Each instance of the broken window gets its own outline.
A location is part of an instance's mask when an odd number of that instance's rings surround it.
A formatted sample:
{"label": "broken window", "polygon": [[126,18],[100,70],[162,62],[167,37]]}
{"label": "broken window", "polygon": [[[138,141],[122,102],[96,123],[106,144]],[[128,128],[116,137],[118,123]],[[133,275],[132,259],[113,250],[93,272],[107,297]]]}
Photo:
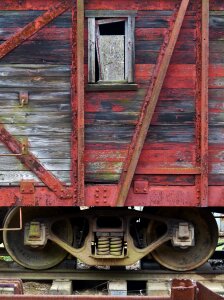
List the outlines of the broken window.
{"label": "broken window", "polygon": [[95,11],[95,17],[94,15],[94,11],[87,11],[86,15],[88,18],[88,82],[100,84],[109,83],[115,84],[126,83],[133,83],[134,79],[134,40],[135,18],[134,19],[135,12],[131,11],[126,12],[120,11]]}

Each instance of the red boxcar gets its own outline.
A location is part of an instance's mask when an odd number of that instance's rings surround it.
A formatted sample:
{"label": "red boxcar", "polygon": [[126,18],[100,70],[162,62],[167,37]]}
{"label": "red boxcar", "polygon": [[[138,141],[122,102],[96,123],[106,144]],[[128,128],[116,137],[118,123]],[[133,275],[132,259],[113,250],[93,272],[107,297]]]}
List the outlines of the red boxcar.
{"label": "red boxcar", "polygon": [[189,270],[201,265],[211,256],[216,247],[218,236],[216,223],[212,211],[222,211],[224,190],[223,147],[224,143],[223,114],[224,88],[224,3],[220,0],[122,0],[118,1],[96,0],[39,0],[35,1],[5,0],[0,3],[0,108],[0,199],[4,245],[14,260],[28,268],[42,269],[54,266],[66,257],[67,252],[91,265],[128,265],[151,255],[162,265],[175,270]]}

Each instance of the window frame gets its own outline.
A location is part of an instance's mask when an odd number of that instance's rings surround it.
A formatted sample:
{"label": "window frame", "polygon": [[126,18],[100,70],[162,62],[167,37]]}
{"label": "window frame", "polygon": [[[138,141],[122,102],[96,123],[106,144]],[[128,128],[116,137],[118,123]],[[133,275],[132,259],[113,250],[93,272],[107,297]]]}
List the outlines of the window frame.
{"label": "window frame", "polygon": [[[85,15],[88,19],[88,83],[91,85],[98,85],[98,86],[106,84],[109,85],[118,85],[122,84],[127,85],[134,83],[134,77],[135,55],[135,17],[138,11],[129,10],[125,11],[115,10],[85,10]],[[96,59],[95,53],[96,49],[96,30],[98,21],[97,18],[104,18],[110,20],[114,19],[114,22],[118,22],[119,19],[123,19],[125,23],[125,47],[124,52],[125,58],[125,62],[124,81],[120,82],[113,81],[104,83],[104,81],[96,82],[96,71],[95,67]]]}

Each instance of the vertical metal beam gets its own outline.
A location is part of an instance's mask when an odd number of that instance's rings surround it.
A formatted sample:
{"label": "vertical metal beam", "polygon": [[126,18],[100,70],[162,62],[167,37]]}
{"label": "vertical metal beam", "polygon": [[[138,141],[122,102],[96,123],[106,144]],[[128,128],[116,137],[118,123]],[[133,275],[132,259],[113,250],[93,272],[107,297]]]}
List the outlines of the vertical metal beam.
{"label": "vertical metal beam", "polygon": [[171,300],[196,300],[197,298],[197,286],[195,282],[191,280],[187,279],[175,279],[172,281],[171,292]]}
{"label": "vertical metal beam", "polygon": [[209,0],[202,0],[202,35],[201,58],[201,206],[208,206],[208,78],[209,56]]}
{"label": "vertical metal beam", "polygon": [[77,167],[78,177],[78,201],[80,205],[84,203],[84,0],[77,0],[77,27],[76,31],[77,35],[76,34],[77,50],[77,88],[76,92],[77,108],[77,132],[78,162]]}
{"label": "vertical metal beam", "polygon": [[189,2],[189,0],[182,0],[171,34],[160,65],[152,86],[150,86],[146,95],[138,123],[131,144],[129,148],[128,159],[125,163],[124,169],[121,176],[120,181],[118,185],[118,189],[117,206],[123,206],[126,200],[136,167],[144,144],[157,102],[160,94],[170,61],[174,50],[185,15]]}

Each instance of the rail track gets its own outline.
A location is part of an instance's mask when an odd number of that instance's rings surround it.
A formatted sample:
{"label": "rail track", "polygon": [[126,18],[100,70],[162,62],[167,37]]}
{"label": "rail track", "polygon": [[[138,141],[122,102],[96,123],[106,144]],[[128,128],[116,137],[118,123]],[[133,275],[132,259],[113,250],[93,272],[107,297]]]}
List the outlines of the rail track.
{"label": "rail track", "polygon": [[85,269],[77,267],[75,261],[71,260],[66,260],[59,266],[48,270],[34,271],[26,269],[18,265],[14,262],[10,262],[0,261],[0,277],[3,281],[6,280],[21,279],[25,284],[31,281],[41,283],[49,283],[49,294],[69,294],[68,289],[65,288],[65,283],[70,286],[71,294],[82,295],[88,293],[92,295],[102,295],[109,294],[113,295],[113,293],[123,296],[133,295],[142,296],[151,296],[170,297],[171,281],[173,278],[180,279],[190,279],[203,285],[219,295],[224,295],[224,266],[220,263],[220,268],[214,268],[214,261],[209,262],[198,269],[194,271],[182,273],[161,269],[158,264],[152,262],[148,263],[147,270],[140,270],[136,265],[134,270],[120,269],[104,269],[95,268]]}

